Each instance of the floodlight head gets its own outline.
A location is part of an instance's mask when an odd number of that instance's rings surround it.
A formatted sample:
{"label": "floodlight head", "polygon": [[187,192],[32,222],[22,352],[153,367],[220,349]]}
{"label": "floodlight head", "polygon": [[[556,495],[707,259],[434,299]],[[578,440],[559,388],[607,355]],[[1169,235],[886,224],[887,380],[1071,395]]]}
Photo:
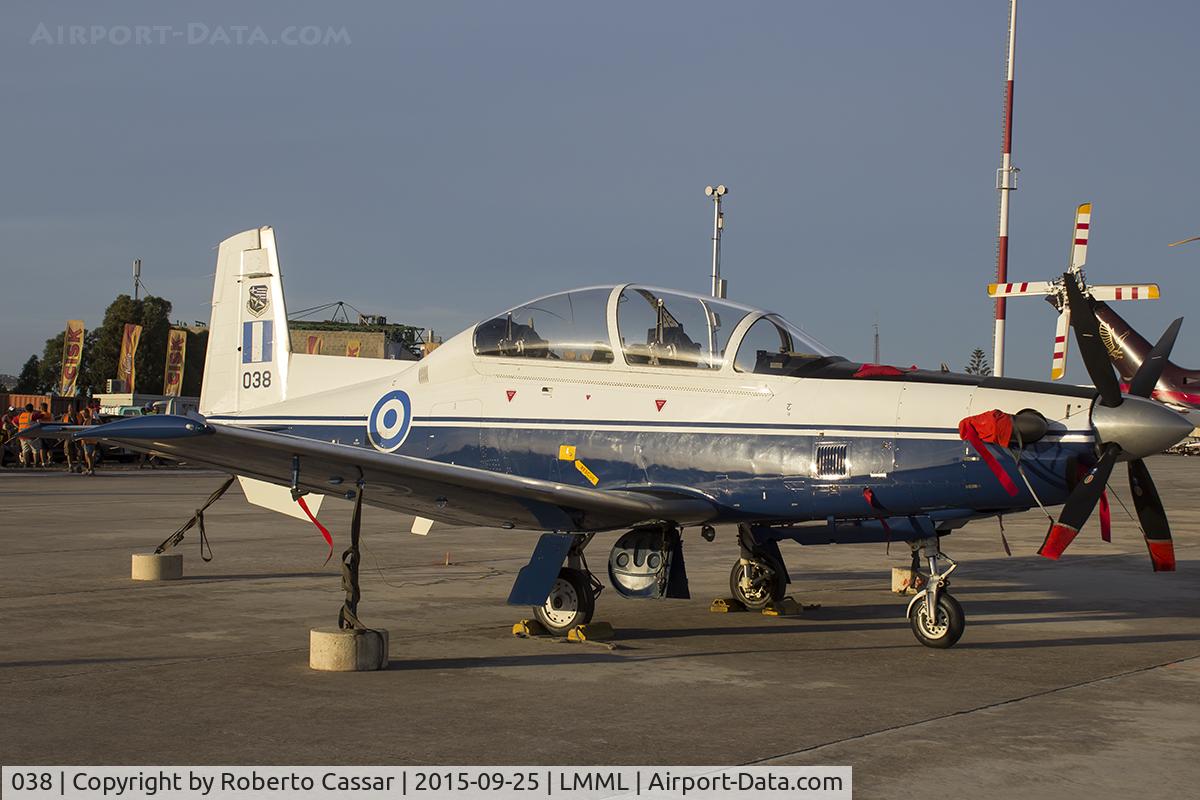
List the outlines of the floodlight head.
{"label": "floodlight head", "polygon": [[710,185],[705,187],[705,194],[710,197],[714,194],[714,187]]}
{"label": "floodlight head", "polygon": [[718,196],[722,196],[727,193],[727,189],[723,184],[717,186],[715,191]]}

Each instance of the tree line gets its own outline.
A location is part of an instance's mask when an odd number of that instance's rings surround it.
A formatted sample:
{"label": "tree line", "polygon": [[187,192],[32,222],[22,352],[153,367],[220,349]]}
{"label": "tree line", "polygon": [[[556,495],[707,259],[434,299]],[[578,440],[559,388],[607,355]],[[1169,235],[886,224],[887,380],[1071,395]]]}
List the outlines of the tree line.
{"label": "tree line", "polygon": [[[141,325],[143,329],[135,360],[136,389],[140,392],[157,395],[163,388],[166,352],[172,306],[170,300],[150,295],[136,300],[122,293],[106,309],[102,323],[96,327],[85,325],[86,331],[76,392],[82,395],[105,393],[107,380],[116,378],[124,326],[128,324]],[[8,388],[17,393],[43,394],[58,391],[65,331],[47,340],[41,355],[32,354],[22,367],[16,385]],[[207,344],[208,330],[188,333],[182,395],[199,396]]]}

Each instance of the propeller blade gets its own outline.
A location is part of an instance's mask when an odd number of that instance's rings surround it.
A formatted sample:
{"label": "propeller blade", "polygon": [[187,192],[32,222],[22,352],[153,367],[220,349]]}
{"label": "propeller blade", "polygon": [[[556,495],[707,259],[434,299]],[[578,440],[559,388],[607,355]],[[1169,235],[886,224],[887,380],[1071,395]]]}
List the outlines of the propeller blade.
{"label": "propeller blade", "polygon": [[1060,312],[1057,320],[1054,349],[1052,359],[1051,380],[1060,380],[1065,376],[1067,355],[1069,343],[1070,310],[1068,306],[1064,305]]}
{"label": "propeller blade", "polygon": [[1106,491],[1101,495],[1099,505],[1099,520],[1101,532],[1101,539],[1106,542],[1111,542],[1111,510]]}
{"label": "propeller blade", "polygon": [[1099,502],[1121,450],[1119,444],[1107,443],[1104,448],[1099,459],[1085,474],[1069,496],[1056,523],[1051,526],[1043,543],[1038,552],[1042,556],[1057,560],[1082,528]]}
{"label": "propeller blade", "polygon": [[1088,286],[1088,292],[1094,299],[1105,301],[1140,300],[1158,300],[1161,294],[1158,284],[1123,284],[1119,285],[1101,284],[1092,284]]}
{"label": "propeller blade", "polygon": [[1170,353],[1175,343],[1183,318],[1177,318],[1170,325],[1154,346],[1146,358],[1138,368],[1130,383],[1129,393],[1136,396],[1145,397],[1150,397],[1163,371]]}
{"label": "propeller blade", "polygon": [[1078,205],[1076,216],[1070,268],[1071,272],[1076,273],[1086,264],[1087,247],[1090,234],[1091,202]]}
{"label": "propeller blade", "polygon": [[988,285],[988,295],[993,298],[1032,295],[1049,295],[1053,290],[1052,284],[1045,281],[1037,281],[1033,282],[1023,282],[999,284],[995,283]]}
{"label": "propeller blade", "polygon": [[1099,322],[1084,296],[1074,275],[1068,272],[1063,274],[1064,284],[1071,313],[1071,324],[1074,328],[1079,346],[1081,356],[1104,405],[1114,407],[1121,403],[1120,387],[1112,368],[1106,348],[1101,340]]}
{"label": "propeller blade", "polygon": [[1130,462],[1128,466],[1130,483],[1134,503],[1152,562],[1154,571],[1174,571],[1176,562],[1168,521],[1160,498],[1144,461],[1138,459]]}

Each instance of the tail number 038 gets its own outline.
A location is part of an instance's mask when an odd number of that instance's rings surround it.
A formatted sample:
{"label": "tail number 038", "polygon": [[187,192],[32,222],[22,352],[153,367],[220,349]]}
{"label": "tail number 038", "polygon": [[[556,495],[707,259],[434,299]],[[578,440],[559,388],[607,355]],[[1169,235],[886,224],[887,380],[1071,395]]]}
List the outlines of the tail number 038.
{"label": "tail number 038", "polygon": [[267,371],[251,371],[243,372],[242,377],[242,384],[244,389],[270,388],[272,378],[271,373],[268,369]]}

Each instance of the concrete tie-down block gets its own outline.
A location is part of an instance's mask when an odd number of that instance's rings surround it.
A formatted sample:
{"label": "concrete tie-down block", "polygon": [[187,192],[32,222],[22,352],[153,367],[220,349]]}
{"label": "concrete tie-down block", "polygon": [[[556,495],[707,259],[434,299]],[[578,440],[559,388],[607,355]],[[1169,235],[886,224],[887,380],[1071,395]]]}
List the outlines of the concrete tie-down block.
{"label": "concrete tie-down block", "polygon": [[134,553],[132,557],[131,576],[132,580],[143,581],[177,580],[183,578],[183,555],[178,553]]}
{"label": "concrete tie-down block", "polygon": [[309,665],[311,669],[322,671],[369,671],[387,669],[388,663],[389,633],[383,629],[359,629],[315,628],[310,630],[310,652]]}
{"label": "concrete tie-down block", "polygon": [[923,586],[924,580],[921,575],[910,568],[893,567],[891,579],[891,591],[898,594],[904,595],[906,594],[910,595],[915,594],[917,590]]}

